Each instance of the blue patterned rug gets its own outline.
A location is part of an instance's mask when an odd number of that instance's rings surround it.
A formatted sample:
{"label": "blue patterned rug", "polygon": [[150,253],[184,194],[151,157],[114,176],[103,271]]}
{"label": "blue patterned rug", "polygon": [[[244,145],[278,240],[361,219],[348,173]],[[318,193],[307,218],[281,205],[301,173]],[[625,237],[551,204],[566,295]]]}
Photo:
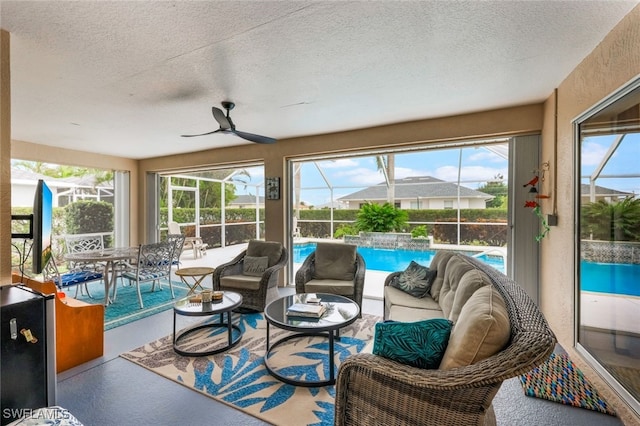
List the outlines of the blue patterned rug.
{"label": "blue patterned rug", "polygon": [[[234,348],[219,354],[203,357],[184,357],[176,354],[173,349],[171,335],[155,341],[120,356],[152,371],[270,423],[278,425],[333,425],[334,411],[335,385],[316,388],[298,387],[286,384],[272,377],[265,368],[263,358],[265,353],[266,323],[262,313],[240,315],[236,314],[234,320],[243,332],[242,340]],[[287,376],[301,378],[325,377],[328,367],[328,339],[316,337],[305,337],[292,340],[280,346],[270,359],[271,367],[286,368]],[[362,318],[340,332],[341,339],[335,341],[335,359],[337,368],[347,356],[360,352],[373,337],[374,324],[381,319],[364,313]],[[180,342],[185,349],[205,348],[212,345],[217,337],[226,338],[226,332],[204,330]],[[271,342],[289,333],[270,326]]]}
{"label": "blue patterned rug", "polygon": [[[175,299],[172,299],[168,281],[163,280],[161,291],[156,285],[156,291],[151,292],[151,283],[145,283],[141,284],[141,291],[144,307],[140,308],[135,285],[122,285],[119,279],[117,283],[118,287],[116,297],[116,301],[105,308],[105,331],[161,312],[172,308],[173,304],[177,300],[187,294],[188,289],[184,284],[173,282],[173,286]],[[99,281],[88,284],[92,299],[85,295],[78,294],[77,299],[92,304],[101,304],[104,300],[104,285]],[[75,290],[67,290],[67,293],[70,297],[74,297]]]}

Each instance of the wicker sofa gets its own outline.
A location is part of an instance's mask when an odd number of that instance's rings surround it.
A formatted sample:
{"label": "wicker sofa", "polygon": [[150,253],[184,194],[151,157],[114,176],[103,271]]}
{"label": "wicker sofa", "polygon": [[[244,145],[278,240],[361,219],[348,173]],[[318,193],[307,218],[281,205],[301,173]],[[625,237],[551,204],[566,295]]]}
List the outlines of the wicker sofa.
{"label": "wicker sofa", "polygon": [[[438,271],[431,287],[430,295],[421,299],[398,294],[398,289],[390,285],[401,273],[395,272],[388,276],[385,283],[385,319],[408,321],[443,317],[452,320],[454,325],[444,357],[438,369],[421,369],[368,353],[362,353],[350,357],[341,365],[336,386],[335,411],[335,425],[478,425],[495,424],[495,416],[491,403],[504,380],[527,372],[547,359],[555,347],[556,339],[540,311],[524,291],[513,281],[493,268],[471,257],[440,250],[429,267]],[[490,293],[506,313],[506,342],[491,355],[482,357],[481,350],[471,353],[468,348],[461,349],[467,342],[474,346],[481,337],[468,326],[476,320],[472,316],[474,303],[467,303],[479,288],[485,296]],[[469,281],[468,275],[478,277],[485,284],[478,284],[476,279]],[[504,328],[505,323],[498,320],[491,326],[495,329],[497,324]],[[456,358],[461,353],[462,361]]]}

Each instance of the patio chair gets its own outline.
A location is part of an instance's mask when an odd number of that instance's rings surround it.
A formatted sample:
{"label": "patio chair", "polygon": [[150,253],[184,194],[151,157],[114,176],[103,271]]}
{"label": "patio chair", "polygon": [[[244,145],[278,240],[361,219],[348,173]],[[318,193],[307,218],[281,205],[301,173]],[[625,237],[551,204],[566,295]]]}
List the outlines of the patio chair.
{"label": "patio chair", "polygon": [[243,298],[242,308],[255,311],[263,311],[267,304],[279,297],[277,286],[278,282],[279,272],[287,264],[288,256],[286,248],[278,242],[250,240],[247,248],[229,262],[216,267],[213,277],[213,290],[227,290],[239,293]]}
{"label": "patio chair", "polygon": [[[183,243],[183,249],[191,249],[193,252],[194,259],[197,259],[201,255],[206,255],[206,251],[208,247],[208,244],[203,242],[202,237],[189,237],[185,236],[185,239]],[[180,225],[176,222],[168,222],[169,235],[175,235],[179,234],[186,235],[181,232]]]}
{"label": "patio chair", "polygon": [[298,270],[295,277],[296,293],[326,293],[335,294],[347,297],[359,305],[362,313],[362,301],[366,267],[365,261],[357,251],[355,245],[340,243],[328,243],[318,242],[315,250],[309,255]]}
{"label": "patio chair", "polygon": [[91,281],[103,281],[104,275],[98,264],[91,267],[86,267],[83,265],[77,266],[65,273],[60,273],[54,260],[52,257],[44,268],[42,272],[45,281],[51,281],[61,290],[74,286],[76,289],[74,298],[77,298],[79,289],[83,288],[87,295],[92,298],[87,285]]}
{"label": "patio chair", "polygon": [[168,279],[172,298],[175,298],[170,275],[175,244],[172,242],[165,241],[165,242],[146,244],[140,245],[138,254],[137,263],[128,267],[121,275],[136,285],[140,308],[144,307],[140,288],[140,284],[146,282],[152,282],[151,292],[155,291],[156,283],[162,291],[161,279]]}
{"label": "patio chair", "polygon": [[180,258],[184,248],[185,242],[185,235],[177,233],[179,234],[167,234],[167,241],[174,245],[174,251],[173,255],[172,266],[180,267]]}
{"label": "patio chair", "polygon": [[[65,235],[64,238],[65,248],[67,253],[80,253],[90,251],[100,251],[104,249],[104,243],[102,234],[75,234],[73,235]],[[93,262],[80,262],[68,261],[67,263],[69,271],[81,273],[79,276],[84,274],[104,270],[104,264]],[[91,297],[85,284],[84,288],[89,296]]]}

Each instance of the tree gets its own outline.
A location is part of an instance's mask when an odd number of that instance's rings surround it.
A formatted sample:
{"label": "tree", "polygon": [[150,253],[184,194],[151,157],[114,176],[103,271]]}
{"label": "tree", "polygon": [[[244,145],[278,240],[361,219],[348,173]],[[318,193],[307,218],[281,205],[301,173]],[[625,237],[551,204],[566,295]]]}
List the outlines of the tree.
{"label": "tree", "polygon": [[487,201],[486,206],[488,208],[506,208],[507,199],[508,187],[503,181],[503,175],[499,174],[495,176],[493,181],[489,181],[484,185],[477,188],[478,191],[486,193],[495,196],[492,200]]}
{"label": "tree", "polygon": [[586,204],[582,207],[581,216],[582,223],[581,225],[583,238],[593,238],[598,240],[613,241],[640,241],[640,199],[628,197],[621,201],[610,203],[606,201],[602,200]]}

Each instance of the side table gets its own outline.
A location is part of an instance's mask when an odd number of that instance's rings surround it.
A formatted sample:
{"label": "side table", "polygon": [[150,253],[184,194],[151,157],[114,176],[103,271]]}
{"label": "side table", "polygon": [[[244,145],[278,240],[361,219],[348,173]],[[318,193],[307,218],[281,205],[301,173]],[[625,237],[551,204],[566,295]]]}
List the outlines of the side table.
{"label": "side table", "polygon": [[188,296],[195,293],[198,288],[203,289],[202,282],[206,276],[212,275],[216,268],[206,267],[188,267],[186,268],[182,268],[175,271],[175,274],[180,277],[182,282],[189,287]]}

